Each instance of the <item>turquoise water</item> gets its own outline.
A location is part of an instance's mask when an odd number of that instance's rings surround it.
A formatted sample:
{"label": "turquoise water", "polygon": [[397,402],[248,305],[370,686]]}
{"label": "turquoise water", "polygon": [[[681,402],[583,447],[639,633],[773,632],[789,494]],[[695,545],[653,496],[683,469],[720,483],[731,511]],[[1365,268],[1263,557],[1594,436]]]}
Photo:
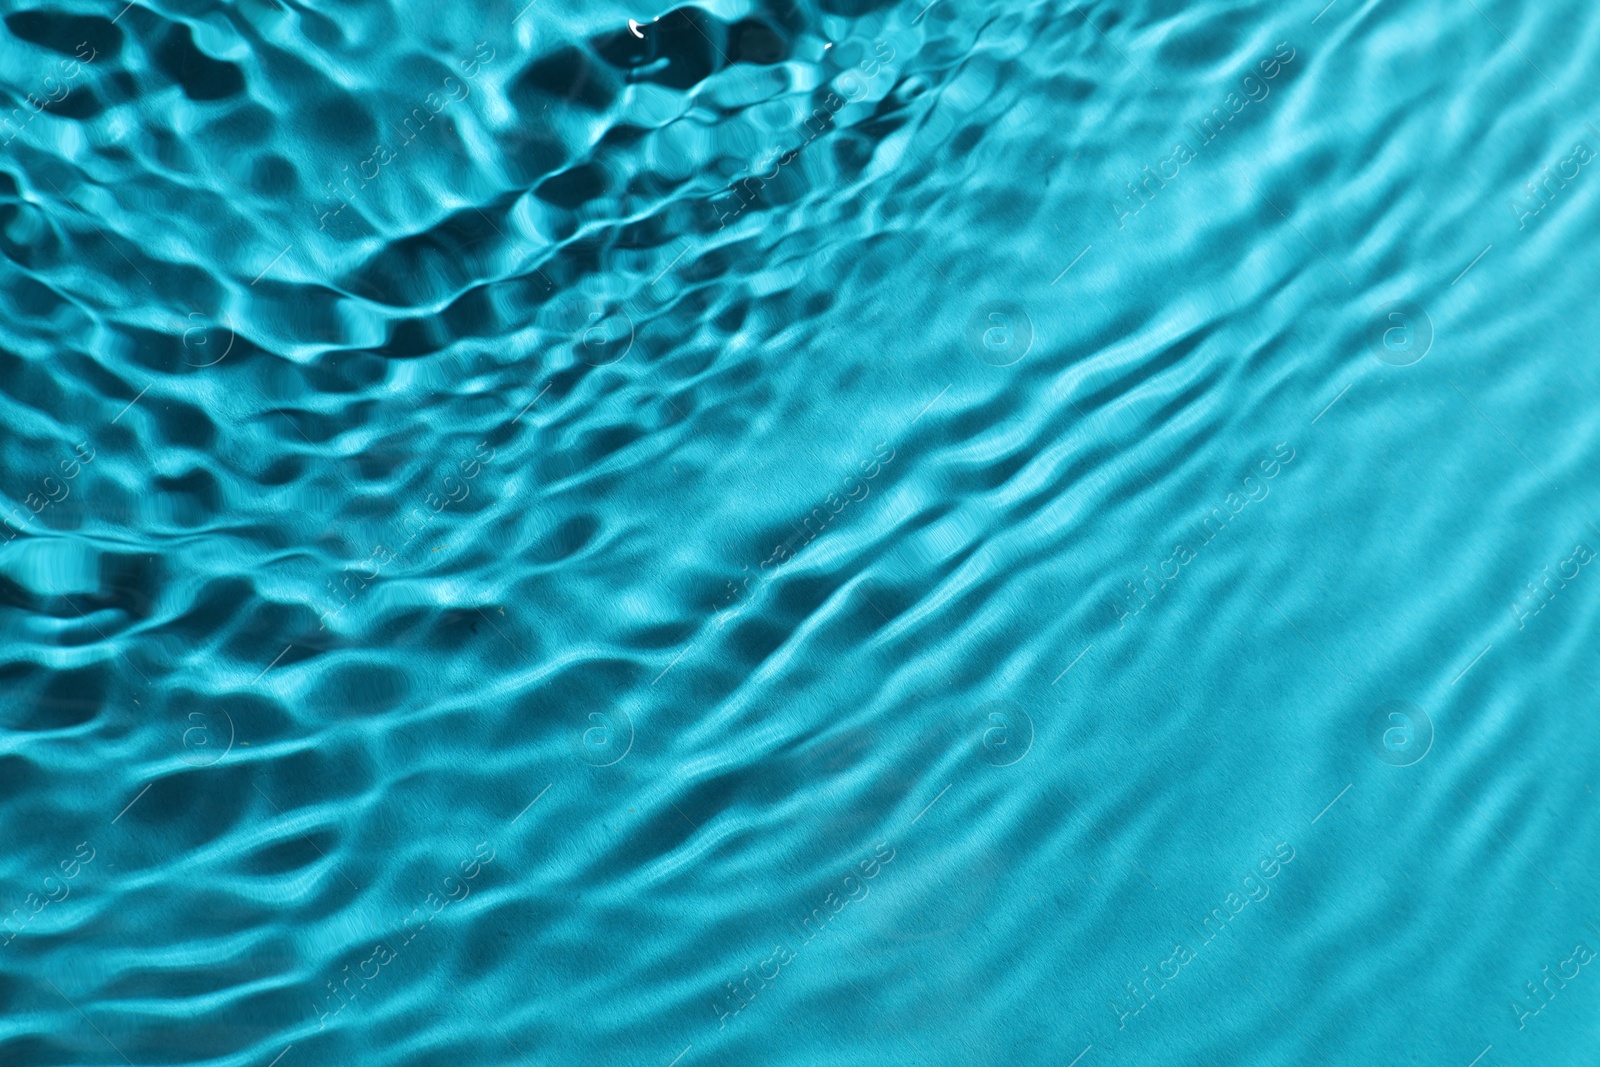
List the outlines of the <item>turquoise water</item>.
{"label": "turquoise water", "polygon": [[9,1],[0,38],[0,272],[0,1065],[698,1065],[1591,1064],[1600,1053],[1596,522],[1600,16],[1578,2],[1082,3],[735,0],[674,9],[544,0],[488,5]]}

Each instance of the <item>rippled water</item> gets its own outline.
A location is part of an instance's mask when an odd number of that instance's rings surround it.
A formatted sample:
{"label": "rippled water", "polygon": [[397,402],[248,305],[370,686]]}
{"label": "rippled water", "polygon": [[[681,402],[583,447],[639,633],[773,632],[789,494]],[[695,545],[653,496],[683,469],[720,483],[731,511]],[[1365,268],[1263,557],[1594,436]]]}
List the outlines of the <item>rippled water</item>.
{"label": "rippled water", "polygon": [[0,493],[0,1065],[1188,1064],[1582,1064],[1600,1055],[1597,648],[1597,251],[1600,16],[1577,2],[1083,3],[730,0],[679,9],[576,4],[10,2],[4,12],[0,181]]}

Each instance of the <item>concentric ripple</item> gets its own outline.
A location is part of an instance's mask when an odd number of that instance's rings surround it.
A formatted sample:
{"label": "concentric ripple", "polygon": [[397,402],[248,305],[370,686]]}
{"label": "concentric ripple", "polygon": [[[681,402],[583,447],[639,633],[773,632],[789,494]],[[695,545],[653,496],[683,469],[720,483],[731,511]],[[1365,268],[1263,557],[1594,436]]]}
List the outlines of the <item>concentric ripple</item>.
{"label": "concentric ripple", "polygon": [[0,41],[0,839],[0,1066],[656,1065],[1586,1064],[1600,1054],[1600,816],[1596,816],[1600,381],[1592,284],[1600,249],[1600,15],[1581,4],[1332,3],[722,0],[704,6],[13,0]]}

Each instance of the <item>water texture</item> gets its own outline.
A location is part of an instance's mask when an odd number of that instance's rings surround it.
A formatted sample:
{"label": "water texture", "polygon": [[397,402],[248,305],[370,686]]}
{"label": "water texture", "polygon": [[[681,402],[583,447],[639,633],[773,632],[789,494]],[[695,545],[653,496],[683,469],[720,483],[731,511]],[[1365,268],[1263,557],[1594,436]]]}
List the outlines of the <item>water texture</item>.
{"label": "water texture", "polygon": [[205,1064],[220,1067],[718,1065],[1592,1064],[1600,1053],[1600,719],[1595,688],[1600,632],[1600,302],[1600,12],[1585,3],[1163,0],[714,0],[685,8],[598,3],[6,0],[0,43],[0,980],[0,1066]]}

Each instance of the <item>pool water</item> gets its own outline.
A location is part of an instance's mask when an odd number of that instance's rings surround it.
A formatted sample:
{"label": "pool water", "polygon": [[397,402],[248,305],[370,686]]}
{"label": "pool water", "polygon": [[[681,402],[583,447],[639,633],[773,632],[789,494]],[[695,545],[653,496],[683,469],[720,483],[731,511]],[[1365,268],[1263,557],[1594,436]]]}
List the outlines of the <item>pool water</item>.
{"label": "pool water", "polygon": [[1597,711],[1600,193],[1599,14],[1577,2],[1027,3],[1016,0],[723,0],[673,9],[543,0],[480,4],[14,0],[0,32],[0,427],[0,1065],[773,1065],[1590,1064],[1600,1052],[1600,715]]}

